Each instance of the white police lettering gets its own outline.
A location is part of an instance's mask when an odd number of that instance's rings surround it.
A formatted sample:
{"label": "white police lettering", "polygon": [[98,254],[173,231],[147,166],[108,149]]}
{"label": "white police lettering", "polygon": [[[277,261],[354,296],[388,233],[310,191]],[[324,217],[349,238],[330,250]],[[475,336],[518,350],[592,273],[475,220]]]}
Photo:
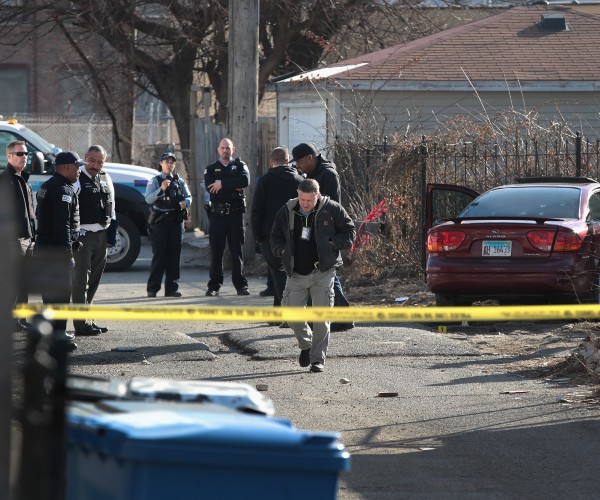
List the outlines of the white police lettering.
{"label": "white police lettering", "polygon": [[71,196],[67,195],[63,195],[62,197],[62,201],[69,203],[71,203],[71,199],[72,200]]}

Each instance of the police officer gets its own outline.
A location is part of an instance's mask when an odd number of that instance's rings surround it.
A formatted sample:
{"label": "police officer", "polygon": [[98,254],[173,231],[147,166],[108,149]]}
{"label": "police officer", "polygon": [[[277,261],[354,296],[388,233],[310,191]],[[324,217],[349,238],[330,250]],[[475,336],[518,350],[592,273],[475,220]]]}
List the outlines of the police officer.
{"label": "police officer", "polygon": [[[79,167],[86,164],[75,152],[61,152],[56,156],[55,163],[56,170],[54,175],[41,186],[36,195],[37,201],[36,215],[37,225],[36,246],[33,254],[43,262],[47,283],[42,294],[43,303],[69,303],[71,298],[72,272],[74,265],[74,254],[82,245],[77,239],[79,230],[79,213],[78,200],[72,185],[77,181],[80,173]],[[66,333],[67,320],[53,320],[54,332],[60,342],[69,341],[66,345],[68,350],[75,350],[78,346],[72,342],[73,336]]]}
{"label": "police officer", "polygon": [[162,172],[147,184],[145,196],[146,202],[152,206],[151,214],[149,220],[149,228],[153,254],[150,274],[147,284],[147,297],[156,297],[165,276],[165,297],[179,297],[183,295],[178,291],[180,275],[180,259],[184,230],[184,221],[187,217],[187,210],[191,205],[192,197],[187,185],[174,171],[176,166],[176,155],[171,152],[166,152],[162,155],[160,164]]}
{"label": "police officer", "polygon": [[[28,179],[30,174],[24,170],[29,159],[25,141],[14,141],[6,145],[7,167],[0,175],[0,182],[9,184],[12,197],[18,242],[17,249],[21,258],[21,275],[17,287],[16,303],[28,303],[28,291],[23,268],[27,258],[32,253],[35,233],[35,218],[32,189]],[[24,319],[15,319],[15,331],[24,330],[30,326]]]}
{"label": "police officer", "polygon": [[[83,245],[80,251],[75,254],[75,266],[73,276],[72,303],[91,304],[99,285],[107,260],[108,230],[111,225],[116,229],[116,218],[114,202],[115,197],[113,183],[111,177],[102,170],[107,154],[104,148],[98,144],[89,147],[84,157],[87,165],[80,167],[81,172],[78,182],[73,186],[78,197],[80,218],[80,226],[79,239]],[[74,320],[75,335],[97,335],[109,329],[97,326],[93,320]]]}
{"label": "police officer", "polygon": [[250,175],[247,165],[238,158],[233,159],[234,146],[231,140],[224,137],[220,142],[218,148],[219,159],[207,167],[204,173],[205,186],[210,195],[211,202],[209,215],[210,225],[209,241],[211,254],[211,261],[206,296],[217,296],[223,283],[223,255],[227,241],[232,260],[232,281],[238,295],[249,295],[248,282],[243,273],[243,248],[245,232],[244,224],[245,200],[244,189],[249,185]]}

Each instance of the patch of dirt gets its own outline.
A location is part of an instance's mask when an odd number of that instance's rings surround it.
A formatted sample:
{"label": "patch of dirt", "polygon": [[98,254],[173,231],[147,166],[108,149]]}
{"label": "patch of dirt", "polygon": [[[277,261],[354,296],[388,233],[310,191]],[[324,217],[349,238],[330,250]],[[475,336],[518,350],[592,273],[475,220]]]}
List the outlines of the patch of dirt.
{"label": "patch of dirt", "polygon": [[[447,325],[447,334],[469,343],[484,354],[503,356],[506,360],[503,369],[517,372],[529,377],[543,377],[551,379],[567,379],[573,383],[584,384],[600,384],[598,376],[586,372],[585,367],[570,355],[586,337],[593,331],[600,335],[600,324],[594,322],[572,320],[574,321],[531,321],[481,322],[464,325]],[[412,278],[402,279],[390,279],[375,285],[343,285],[347,297],[352,306],[403,307],[402,302],[397,302],[395,298],[406,297],[405,307],[435,307],[435,298],[423,280]]]}

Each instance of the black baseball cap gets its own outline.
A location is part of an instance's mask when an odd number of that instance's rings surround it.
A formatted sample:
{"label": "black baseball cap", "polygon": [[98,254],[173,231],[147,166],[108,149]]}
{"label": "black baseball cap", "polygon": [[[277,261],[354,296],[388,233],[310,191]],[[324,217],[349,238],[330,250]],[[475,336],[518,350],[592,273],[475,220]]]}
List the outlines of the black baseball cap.
{"label": "black baseball cap", "polygon": [[83,165],[87,165],[88,163],[80,159],[79,155],[73,151],[65,151],[57,154],[55,161],[55,166],[62,165],[69,165],[73,164],[81,166]]}
{"label": "black baseball cap", "polygon": [[172,159],[177,160],[175,153],[171,152],[164,152],[161,157],[161,161],[163,161],[169,158],[174,158]]}
{"label": "black baseball cap", "polygon": [[295,162],[309,155],[317,156],[320,153],[313,143],[301,143],[292,149],[292,158],[289,163]]}

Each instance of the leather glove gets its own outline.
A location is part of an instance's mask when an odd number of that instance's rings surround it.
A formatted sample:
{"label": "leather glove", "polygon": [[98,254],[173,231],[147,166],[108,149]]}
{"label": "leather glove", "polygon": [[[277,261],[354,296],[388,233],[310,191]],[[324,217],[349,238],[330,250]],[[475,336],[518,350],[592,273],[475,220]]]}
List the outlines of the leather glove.
{"label": "leather glove", "polygon": [[73,252],[77,252],[78,251],[83,247],[83,243],[81,241],[77,240],[71,243],[71,248]]}

